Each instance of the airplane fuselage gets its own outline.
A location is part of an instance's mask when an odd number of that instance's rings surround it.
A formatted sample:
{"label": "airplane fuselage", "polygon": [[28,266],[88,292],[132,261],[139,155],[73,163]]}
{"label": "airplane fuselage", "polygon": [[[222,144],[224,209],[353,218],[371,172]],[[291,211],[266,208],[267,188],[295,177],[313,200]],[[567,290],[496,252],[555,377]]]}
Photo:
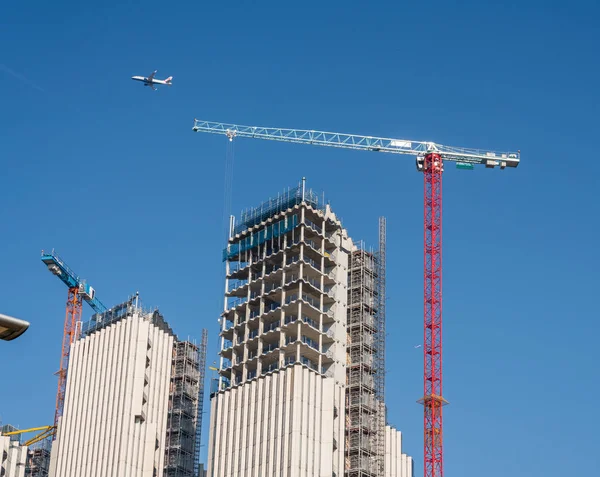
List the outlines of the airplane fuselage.
{"label": "airplane fuselage", "polygon": [[142,76],[133,76],[132,79],[138,81],[142,82],[147,85],[158,84],[165,85],[169,85],[172,83],[165,81],[167,80],[150,79]]}

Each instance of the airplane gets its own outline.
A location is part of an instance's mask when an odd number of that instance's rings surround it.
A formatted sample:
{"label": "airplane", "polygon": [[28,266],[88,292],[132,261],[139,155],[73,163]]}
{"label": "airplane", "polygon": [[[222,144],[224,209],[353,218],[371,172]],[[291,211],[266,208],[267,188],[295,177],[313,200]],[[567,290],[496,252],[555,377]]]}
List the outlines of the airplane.
{"label": "airplane", "polygon": [[154,78],[157,71],[156,69],[152,74],[147,77],[139,76],[133,76],[132,79],[138,81],[144,82],[144,86],[150,86],[154,91],[158,89],[153,85],[158,84],[171,86],[173,77],[171,76],[163,80],[159,80]]}

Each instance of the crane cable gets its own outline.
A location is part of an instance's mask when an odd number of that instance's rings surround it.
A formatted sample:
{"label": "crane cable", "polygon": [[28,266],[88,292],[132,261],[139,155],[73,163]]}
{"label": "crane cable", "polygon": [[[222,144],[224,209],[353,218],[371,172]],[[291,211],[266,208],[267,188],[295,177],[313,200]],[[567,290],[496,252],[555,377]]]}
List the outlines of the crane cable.
{"label": "crane cable", "polygon": [[[223,211],[221,231],[225,234],[224,242],[228,244],[229,234],[229,223],[232,206],[233,180],[235,152],[235,148],[232,134],[227,142],[225,162],[224,181]],[[214,296],[218,301],[215,306],[220,316],[223,309],[223,297]],[[211,377],[211,388],[213,382],[218,379],[218,367],[221,366],[214,362],[214,366],[208,368],[216,372],[216,376]],[[225,269],[223,266],[221,273],[221,277],[224,283],[226,278]],[[222,320],[226,319],[222,316],[219,320],[219,335],[222,328]],[[220,349],[220,337],[217,347]]]}
{"label": "crane cable", "polygon": [[227,240],[229,237],[229,223],[232,205],[233,181],[235,154],[235,144],[232,137],[227,142],[226,158],[225,163],[224,192],[223,214],[222,223],[222,230],[225,230]]}

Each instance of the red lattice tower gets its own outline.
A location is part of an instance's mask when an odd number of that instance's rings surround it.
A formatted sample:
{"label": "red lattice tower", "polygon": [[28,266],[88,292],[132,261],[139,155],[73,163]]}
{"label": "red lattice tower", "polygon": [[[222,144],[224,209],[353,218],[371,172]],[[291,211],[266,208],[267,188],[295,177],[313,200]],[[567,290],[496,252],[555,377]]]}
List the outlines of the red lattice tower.
{"label": "red lattice tower", "polygon": [[67,374],[70,354],[71,344],[76,340],[77,324],[81,319],[82,307],[82,302],[79,295],[79,287],[74,287],[68,289],[68,298],[66,306],[66,314],[65,318],[60,367],[57,373],[59,380],[56,401],[56,406],[54,422],[54,426],[57,426],[59,417],[62,417],[66,388]]}
{"label": "red lattice tower", "polygon": [[424,324],[424,396],[420,401],[424,406],[424,477],[443,477],[443,433],[442,408],[446,404],[442,392],[442,184],[443,162],[439,154],[433,153],[425,156],[424,168]]}

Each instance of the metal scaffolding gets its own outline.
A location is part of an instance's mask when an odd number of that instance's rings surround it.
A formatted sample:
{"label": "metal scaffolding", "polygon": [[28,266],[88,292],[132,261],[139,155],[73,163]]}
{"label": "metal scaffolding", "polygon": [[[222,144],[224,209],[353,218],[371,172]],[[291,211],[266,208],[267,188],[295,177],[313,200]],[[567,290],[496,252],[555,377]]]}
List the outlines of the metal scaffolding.
{"label": "metal scaffolding", "polygon": [[49,474],[51,447],[52,439],[45,439],[29,446],[25,470],[25,477],[47,477]]}
{"label": "metal scaffolding", "polygon": [[205,372],[206,368],[206,357],[208,337],[208,330],[203,328],[202,333],[200,346],[198,351],[199,373],[199,383],[198,396],[195,447],[194,458],[194,476],[200,476],[200,454],[201,440],[202,422],[204,398]]}
{"label": "metal scaffolding", "polygon": [[377,256],[378,274],[377,273],[378,302],[378,306],[376,314],[376,323],[377,331],[375,335],[375,345],[376,351],[375,355],[376,363],[375,386],[376,399],[379,405],[378,410],[378,431],[381,437],[377,440],[380,472],[379,475],[384,475],[385,461],[385,427],[387,422],[385,400],[385,353],[386,331],[386,217],[379,217],[379,248]]}
{"label": "metal scaffolding", "polygon": [[379,252],[365,250],[361,241],[356,251],[351,252],[348,279],[348,310],[346,420],[346,477],[380,477],[384,475],[385,435],[385,408],[383,404],[384,391],[385,319],[385,290],[385,218],[380,220],[380,237]]}
{"label": "metal scaffolding", "polygon": [[[199,400],[204,374],[204,368],[201,364],[205,362],[206,346],[199,347],[189,341],[175,342],[174,348],[173,365],[166,440],[165,477],[195,477],[197,468],[197,461],[199,442],[197,442],[201,425],[201,406]],[[205,335],[203,331],[203,344]]]}

